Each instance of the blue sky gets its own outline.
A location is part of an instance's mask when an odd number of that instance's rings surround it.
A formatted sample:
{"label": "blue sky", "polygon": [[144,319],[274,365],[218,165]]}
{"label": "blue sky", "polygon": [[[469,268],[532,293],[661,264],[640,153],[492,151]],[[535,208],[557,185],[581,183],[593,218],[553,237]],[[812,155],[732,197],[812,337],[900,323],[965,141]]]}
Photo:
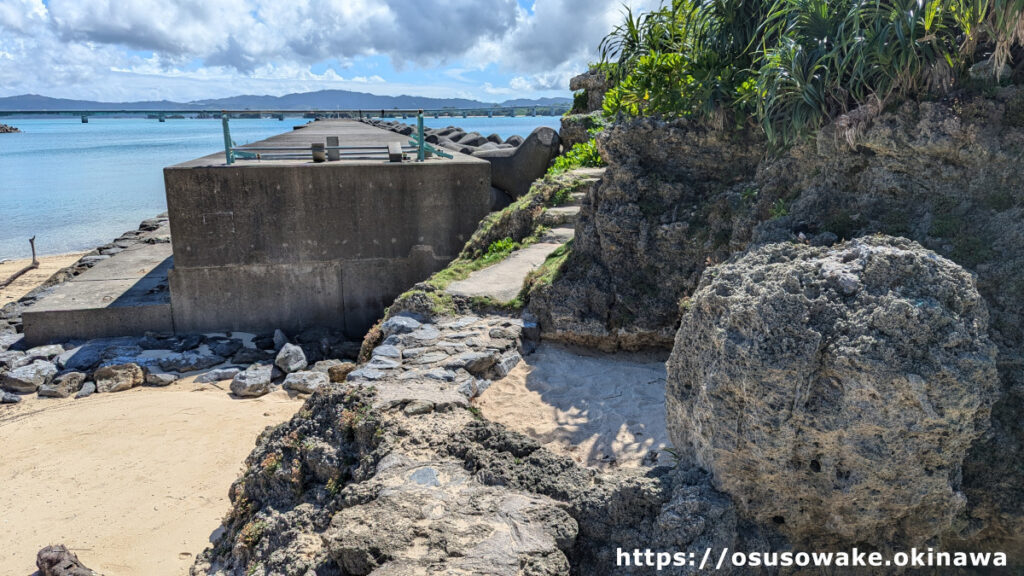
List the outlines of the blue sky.
{"label": "blue sky", "polygon": [[568,80],[595,59],[598,42],[619,20],[624,2],[641,9],[658,4],[656,0],[325,0],[0,0],[0,96],[35,93],[58,97],[112,101],[163,99],[185,101],[246,93],[277,95],[323,89],[344,89],[390,95],[407,94],[441,97],[466,97],[487,101],[569,95]]}

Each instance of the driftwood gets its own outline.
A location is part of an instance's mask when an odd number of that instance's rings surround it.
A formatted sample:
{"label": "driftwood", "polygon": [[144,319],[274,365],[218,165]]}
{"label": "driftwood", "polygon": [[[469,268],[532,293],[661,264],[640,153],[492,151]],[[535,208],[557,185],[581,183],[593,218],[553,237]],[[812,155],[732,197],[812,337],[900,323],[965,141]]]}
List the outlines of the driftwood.
{"label": "driftwood", "polygon": [[14,273],[12,276],[5,280],[0,280],[0,289],[4,288],[13,283],[18,278],[27,272],[34,269],[38,268],[40,264],[36,256],[34,243],[35,239],[35,235],[29,240],[32,251],[32,260],[30,264],[24,268]]}

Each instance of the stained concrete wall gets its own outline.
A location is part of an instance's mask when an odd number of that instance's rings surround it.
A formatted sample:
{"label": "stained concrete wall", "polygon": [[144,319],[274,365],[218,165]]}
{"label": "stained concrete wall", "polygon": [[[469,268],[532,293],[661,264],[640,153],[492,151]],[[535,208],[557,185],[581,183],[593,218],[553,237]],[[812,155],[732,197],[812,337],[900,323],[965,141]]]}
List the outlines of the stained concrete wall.
{"label": "stained concrete wall", "polygon": [[196,161],[168,168],[164,172],[175,262],[169,276],[174,329],[179,332],[282,329],[296,331],[316,325],[342,329],[351,337],[361,337],[396,296],[443,267],[455,257],[490,208],[490,165],[485,161],[458,154],[455,159],[435,159],[422,162],[343,161],[326,163],[286,162],[225,166]]}

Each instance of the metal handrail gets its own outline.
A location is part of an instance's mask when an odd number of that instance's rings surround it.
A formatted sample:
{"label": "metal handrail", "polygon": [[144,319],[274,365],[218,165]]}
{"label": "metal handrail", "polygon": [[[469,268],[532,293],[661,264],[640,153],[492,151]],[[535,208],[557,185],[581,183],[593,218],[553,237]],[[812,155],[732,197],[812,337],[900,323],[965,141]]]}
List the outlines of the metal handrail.
{"label": "metal handrail", "polygon": [[[313,156],[314,161],[321,162],[317,158],[317,152],[335,151],[337,156],[371,158],[379,154],[390,154],[388,145],[368,146],[328,146],[317,143],[306,146],[235,146],[231,138],[228,111],[223,111],[221,116],[225,150],[226,164],[233,165],[236,158],[249,159],[291,159],[305,158],[305,154],[289,154],[289,152],[310,152]],[[400,146],[402,153],[416,151],[417,155],[417,162],[424,162],[428,154],[451,159],[453,156],[432,146],[425,141],[423,110],[416,110],[417,126],[415,135],[408,145]],[[258,153],[263,151],[285,153],[265,155]]]}

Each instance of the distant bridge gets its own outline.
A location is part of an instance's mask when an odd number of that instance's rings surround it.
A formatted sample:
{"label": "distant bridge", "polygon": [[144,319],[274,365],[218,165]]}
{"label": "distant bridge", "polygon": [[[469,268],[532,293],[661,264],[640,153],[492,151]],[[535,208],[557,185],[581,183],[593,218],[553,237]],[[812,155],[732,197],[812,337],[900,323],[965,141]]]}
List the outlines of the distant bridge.
{"label": "distant bridge", "polygon": [[59,116],[80,116],[84,124],[91,117],[129,116],[134,117],[143,116],[161,121],[185,117],[200,118],[220,118],[225,115],[233,119],[258,118],[275,118],[282,120],[286,117],[321,118],[415,118],[419,112],[426,117],[449,117],[453,118],[480,117],[553,116],[564,114],[570,109],[569,105],[549,106],[495,107],[463,108],[415,109],[299,109],[277,110],[168,109],[52,110],[0,110],[0,117]]}

